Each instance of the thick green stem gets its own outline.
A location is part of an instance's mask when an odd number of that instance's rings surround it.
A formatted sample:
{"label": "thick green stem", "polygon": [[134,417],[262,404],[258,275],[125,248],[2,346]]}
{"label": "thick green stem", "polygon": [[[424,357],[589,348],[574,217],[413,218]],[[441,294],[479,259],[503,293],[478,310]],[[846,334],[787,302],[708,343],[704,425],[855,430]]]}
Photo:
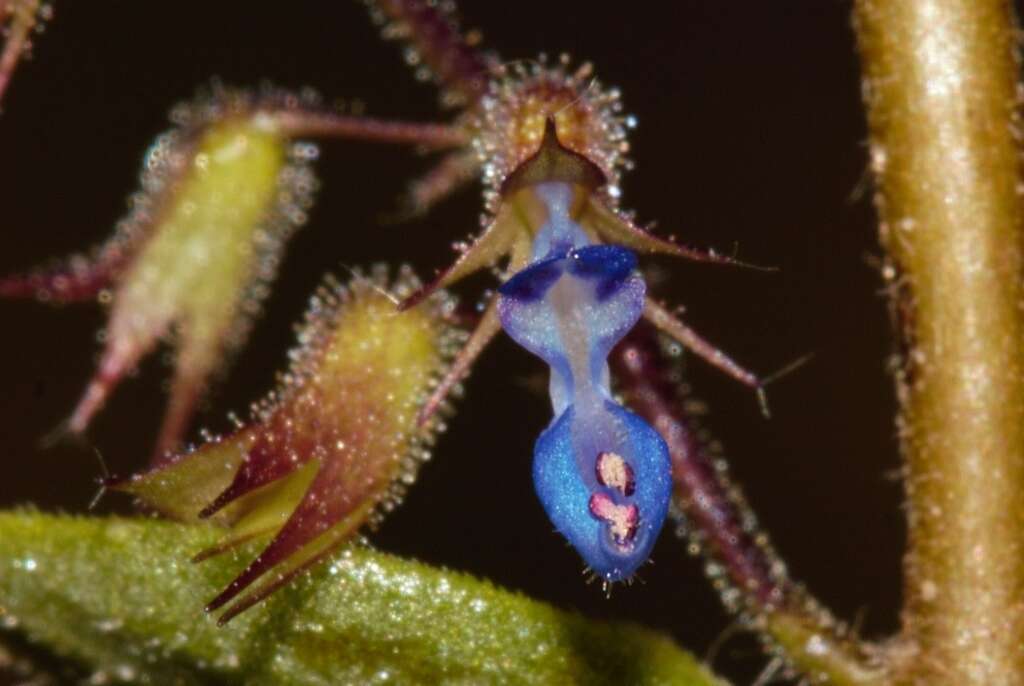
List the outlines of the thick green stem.
{"label": "thick green stem", "polygon": [[854,19],[864,67],[863,90],[869,116],[872,167],[877,179],[881,240],[890,260],[887,276],[903,343],[896,385],[901,405],[899,427],[906,467],[909,528],[903,639],[893,653],[898,683],[1004,686],[1024,683],[1024,333],[1022,262],[1022,181],[1019,144],[1017,28],[1011,4],[1003,0],[857,0]]}

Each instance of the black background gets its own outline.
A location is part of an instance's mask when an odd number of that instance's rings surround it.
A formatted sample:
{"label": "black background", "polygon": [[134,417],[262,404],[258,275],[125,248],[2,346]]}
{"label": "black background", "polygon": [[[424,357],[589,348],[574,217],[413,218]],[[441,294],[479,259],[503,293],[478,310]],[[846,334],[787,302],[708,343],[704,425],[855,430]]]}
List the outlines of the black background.
{"label": "black background", "polygon": [[[814,361],[770,389],[774,418],[763,420],[751,392],[696,361],[690,364],[692,385],[711,408],[710,428],[725,445],[731,468],[796,577],[836,611],[874,637],[896,628],[903,537],[890,379],[884,369],[891,339],[874,258],[878,254],[866,167],[864,126],[848,2],[817,0],[724,3],[716,0],[636,3],[524,0],[509,4],[465,0],[462,14],[506,60],[566,52],[594,62],[599,78],[622,89],[627,110],[640,121],[632,139],[636,170],[625,179],[623,204],[691,244],[738,251],[744,260],[781,267],[778,274],[660,261],[666,279],[652,289],[687,308],[689,322],[751,368],[766,373],[809,351]],[[136,185],[141,154],[166,124],[166,111],[216,75],[231,85],[311,86],[329,98],[360,99],[374,115],[426,120],[439,116],[434,88],[414,81],[396,45],[382,42],[358,2],[241,3],[182,0],[172,3],[60,2],[31,59],[18,70],[0,116],[0,273],[22,270],[46,259],[86,248],[108,236]],[[639,583],[606,599],[597,586],[583,584],[580,560],[552,530],[533,495],[529,469],[533,440],[550,418],[548,401],[532,389],[543,370],[536,359],[502,338],[486,353],[467,385],[467,396],[404,504],[371,539],[385,550],[466,571],[592,616],[635,620],[664,630],[701,655],[730,622],[681,540],[664,535]],[[449,263],[452,243],[475,231],[482,200],[475,189],[446,202],[427,218],[382,228],[379,216],[393,208],[406,183],[431,164],[404,149],[356,142],[324,142],[318,167],[323,185],[309,224],[293,240],[264,316],[197,424],[223,431],[228,409],[241,412],[268,389],[292,342],[292,327],[323,274],[347,265],[409,261],[423,274]],[[46,510],[85,511],[101,469],[91,450],[64,445],[41,450],[39,440],[68,414],[92,372],[103,311],[94,304],[51,308],[32,302],[0,302],[0,507],[34,502]],[[155,355],[121,386],[89,435],[113,472],[128,473],[145,463],[163,407],[166,367]],[[749,674],[764,662],[753,641],[729,640],[715,664],[730,674]],[[481,276],[459,291],[470,300],[492,284]],[[109,495],[99,511],[130,511],[125,499]]]}

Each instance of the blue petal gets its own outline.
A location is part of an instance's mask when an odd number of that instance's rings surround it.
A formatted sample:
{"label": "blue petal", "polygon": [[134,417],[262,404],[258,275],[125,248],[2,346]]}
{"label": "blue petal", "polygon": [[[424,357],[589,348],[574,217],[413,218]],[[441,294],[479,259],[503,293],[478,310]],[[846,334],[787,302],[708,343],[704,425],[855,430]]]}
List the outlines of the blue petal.
{"label": "blue petal", "polygon": [[565,260],[560,257],[553,257],[532,264],[514,275],[498,288],[499,293],[506,297],[525,302],[533,302],[543,297],[547,292],[559,279],[565,268]]}
{"label": "blue petal", "polygon": [[569,254],[569,272],[579,277],[594,281],[596,285],[595,293],[599,301],[603,301],[614,295],[624,280],[631,275],[638,263],[634,252],[622,247],[613,245],[594,245],[575,250]]}
{"label": "blue petal", "polygon": [[[630,577],[648,557],[667,515],[672,489],[671,468],[667,447],[657,432],[638,416],[611,402],[606,402],[606,424],[602,427],[581,426],[574,408],[570,406],[537,440],[534,453],[533,474],[536,491],[545,510],[557,529],[573,546],[592,570],[607,581],[618,581]],[[615,543],[607,524],[590,513],[589,502],[594,492],[601,489],[594,478],[596,453],[586,459],[588,469],[580,469],[573,434],[595,430],[614,437],[602,449],[622,455],[635,473],[636,489],[629,498],[619,498],[623,504],[635,504],[639,511],[639,522],[630,546],[624,549]]]}
{"label": "blue petal", "polygon": [[646,287],[636,270],[636,257],[629,249],[612,245],[591,245],[585,231],[570,217],[571,187],[555,183],[538,185],[535,192],[548,208],[548,218],[532,245],[535,262],[510,278],[499,290],[498,312],[503,328],[515,341],[544,360],[551,368],[550,392],[555,419],[536,441],[533,470],[537,493],[551,520],[595,572],[609,582],[627,578],[647,559],[667,514],[672,485],[668,450],[660,436],[647,423],[611,400],[606,357],[642,314]]}
{"label": "blue petal", "polygon": [[[605,361],[612,348],[632,328],[643,312],[645,285],[642,279],[624,266],[636,263],[632,253],[617,246],[594,246],[571,252],[567,258],[553,258],[531,265],[509,279],[499,290],[498,312],[504,329],[518,343],[541,358],[565,378],[565,386],[572,386],[574,381],[573,364],[580,365],[574,376],[586,375],[601,383],[597,378],[605,373]],[[556,299],[555,286],[562,288]]]}

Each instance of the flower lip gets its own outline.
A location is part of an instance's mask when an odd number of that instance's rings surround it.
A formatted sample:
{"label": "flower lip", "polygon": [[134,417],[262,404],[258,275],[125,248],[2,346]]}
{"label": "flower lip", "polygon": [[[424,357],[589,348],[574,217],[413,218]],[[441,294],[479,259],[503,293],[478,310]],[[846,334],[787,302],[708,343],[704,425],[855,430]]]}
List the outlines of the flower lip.
{"label": "flower lip", "polygon": [[642,315],[646,288],[636,269],[636,257],[629,249],[616,245],[593,244],[571,214],[572,187],[563,182],[536,185],[534,192],[547,207],[547,219],[534,238],[534,262],[515,274],[499,288],[498,313],[504,330],[520,345],[543,359],[551,368],[550,395],[555,418],[535,442],[533,472],[537,495],[556,529],[572,544],[591,570],[608,583],[628,578],[646,561],[666,517],[671,491],[671,467],[664,442],[651,426],[612,400],[606,360],[610,350]]}

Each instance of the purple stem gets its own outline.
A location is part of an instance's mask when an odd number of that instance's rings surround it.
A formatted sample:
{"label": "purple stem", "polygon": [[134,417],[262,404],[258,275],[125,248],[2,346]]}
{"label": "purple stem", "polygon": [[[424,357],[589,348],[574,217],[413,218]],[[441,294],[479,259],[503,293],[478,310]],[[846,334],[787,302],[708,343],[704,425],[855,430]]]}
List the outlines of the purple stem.
{"label": "purple stem", "polygon": [[294,110],[283,110],[270,113],[278,132],[290,137],[335,137],[386,143],[422,145],[432,149],[440,149],[465,146],[468,141],[468,134],[461,127],[442,124],[384,120],[361,116]]}
{"label": "purple stem", "polygon": [[737,487],[730,482],[722,460],[699,435],[693,413],[687,411],[686,400],[679,392],[677,368],[662,351],[657,332],[651,324],[641,321],[616,349],[609,359],[613,375],[625,397],[626,404],[657,429],[668,445],[672,464],[676,505],[685,518],[690,539],[721,567],[738,594],[724,594],[723,598],[731,611],[743,607],[754,610],[774,609],[791,600],[795,586],[785,573],[785,568],[757,525],[754,515]]}
{"label": "purple stem", "polygon": [[376,7],[392,24],[387,27],[386,33],[407,40],[421,61],[432,70],[444,90],[456,97],[461,105],[469,105],[477,101],[486,90],[491,70],[486,56],[474,46],[477,41],[475,34],[463,35],[451,10],[444,9],[446,3],[429,3],[423,0],[378,0],[369,3],[371,8]]}
{"label": "purple stem", "polygon": [[729,481],[725,463],[698,428],[693,408],[688,408],[686,396],[679,391],[678,365],[663,351],[657,330],[649,323],[641,321],[608,358],[626,404],[652,424],[668,445],[672,465],[676,504],[690,540],[708,557],[707,573],[716,583],[726,576],[729,582],[720,595],[728,610],[740,613],[748,627],[758,630],[769,652],[778,647],[786,659],[783,676],[794,677],[797,671],[839,686],[874,686],[888,682],[878,662],[879,648],[858,640],[844,623],[838,621],[800,585],[790,580],[783,562],[771,546],[739,489]]}

